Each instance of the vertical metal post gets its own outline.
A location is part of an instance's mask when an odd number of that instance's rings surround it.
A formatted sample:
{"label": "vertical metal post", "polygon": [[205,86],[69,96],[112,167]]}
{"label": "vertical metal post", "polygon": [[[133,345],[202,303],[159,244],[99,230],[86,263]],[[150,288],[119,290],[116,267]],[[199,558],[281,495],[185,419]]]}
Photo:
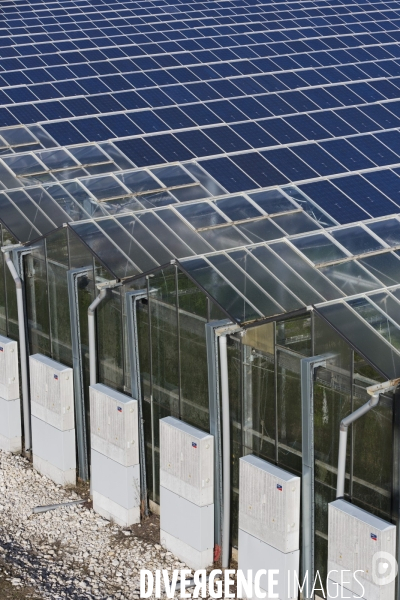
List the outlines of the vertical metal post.
{"label": "vertical metal post", "polygon": [[241,364],[240,373],[242,399],[241,406],[242,423],[241,428],[242,449],[248,454],[253,451],[253,433],[254,429],[253,418],[253,403],[252,374],[253,356],[251,347],[242,343],[240,346]]}
{"label": "vertical metal post", "polygon": [[67,273],[68,291],[70,312],[72,349],[74,380],[75,414],[79,476],[83,481],[88,481],[89,477],[89,471],[88,454],[86,430],[86,422],[83,381],[83,371],[79,314],[78,293],[77,283],[79,278],[86,276],[92,270],[92,266],[68,270]]}
{"label": "vertical metal post", "polygon": [[301,395],[302,417],[302,544],[301,577],[302,581],[307,577],[302,596],[307,599],[312,598],[312,592],[314,577],[314,543],[315,527],[314,494],[314,402],[313,391],[314,371],[317,367],[326,366],[327,354],[301,359]]}
{"label": "vertical metal post", "polygon": [[[45,271],[46,280],[47,296],[47,307],[49,326],[49,334],[50,350],[50,354],[54,359],[53,348],[53,340],[52,321],[51,317],[50,296],[49,271],[48,268],[47,245],[46,237],[43,241],[44,245]],[[54,320],[57,322],[57,319]]]}
{"label": "vertical metal post", "polygon": [[153,387],[153,362],[152,339],[152,322],[149,277],[146,277],[147,283],[147,290],[148,312],[148,333],[149,355],[149,373],[150,383],[149,387],[150,395],[151,423],[151,432],[152,454],[152,480],[154,499],[156,498],[155,494],[156,488],[156,480],[155,457],[155,446],[154,423]]}
{"label": "vertical metal post", "polygon": [[278,353],[276,340],[277,332],[276,321],[273,325],[274,327],[274,391],[275,413],[275,461],[277,465],[279,462],[279,430],[278,407]]}
{"label": "vertical metal post", "polygon": [[[396,549],[397,563],[400,564],[400,384],[395,389],[393,395],[393,436],[392,455],[393,459],[392,464],[393,471],[392,476],[392,507],[391,511],[392,515],[392,520],[396,525]],[[396,582],[396,596],[397,600],[400,600],[400,577],[397,575]]]}
{"label": "vertical metal post", "polygon": [[177,341],[178,361],[178,411],[179,419],[181,419],[182,411],[181,405],[182,401],[181,382],[182,379],[181,374],[181,355],[180,332],[180,324],[179,301],[179,296],[178,273],[178,268],[175,264],[175,286],[176,308]]}
{"label": "vertical metal post", "polygon": [[215,450],[214,455],[214,538],[215,545],[214,559],[219,560],[221,552],[222,542],[223,500],[222,445],[220,393],[219,360],[218,341],[218,334],[222,330],[226,331],[231,329],[237,331],[238,327],[227,320],[216,321],[210,322],[205,324],[206,334],[209,404],[210,424],[210,432],[214,437]]}
{"label": "vertical metal post", "polygon": [[138,402],[139,424],[139,451],[141,490],[141,495],[142,509],[146,517],[149,513],[148,502],[146,468],[146,448],[144,434],[144,427],[143,404],[141,386],[138,341],[137,312],[137,302],[144,298],[147,298],[147,290],[137,290],[139,291],[127,292],[125,295],[126,301],[128,346],[130,366],[131,384],[131,394]]}

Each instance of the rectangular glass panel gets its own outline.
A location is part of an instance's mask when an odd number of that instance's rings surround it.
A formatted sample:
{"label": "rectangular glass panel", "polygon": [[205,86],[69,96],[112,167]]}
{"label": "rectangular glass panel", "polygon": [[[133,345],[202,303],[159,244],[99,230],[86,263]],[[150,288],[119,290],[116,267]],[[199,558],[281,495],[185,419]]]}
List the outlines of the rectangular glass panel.
{"label": "rectangular glass panel", "polygon": [[150,270],[157,266],[157,263],[144,251],[118,222],[117,220],[109,218],[111,219],[98,219],[97,224],[112,240],[132,261],[142,272]]}
{"label": "rectangular glass panel", "polygon": [[224,254],[210,255],[208,259],[213,266],[228,279],[229,282],[252,304],[260,311],[261,315],[266,316],[273,314],[277,311],[277,307],[263,291],[250,278],[246,276],[246,272],[239,269],[236,264],[232,261]]}
{"label": "rectangular glass panel", "polygon": [[397,253],[386,252],[383,253],[363,258],[358,261],[373,275],[386,286],[392,286],[400,283],[400,262]]}
{"label": "rectangular glass panel", "polygon": [[398,350],[400,350],[400,329],[389,320],[387,316],[372,305],[367,298],[357,298],[346,302],[366,321],[366,322],[389,342],[392,346]]}
{"label": "rectangular glass panel", "polygon": [[390,294],[386,292],[380,292],[382,293],[372,294],[368,298],[375,304],[385,313],[396,322],[400,325],[400,303]]}
{"label": "rectangular glass panel", "polygon": [[228,315],[239,323],[256,319],[260,316],[237,292],[232,286],[227,283],[211,265],[202,258],[195,258],[181,263],[182,268],[228,313]]}
{"label": "rectangular glass panel", "polygon": [[137,214],[137,219],[141,221],[156,237],[158,239],[178,258],[190,256],[194,254],[192,250],[183,242],[153,213],[149,212],[145,213]]}
{"label": "rectangular glass panel", "polygon": [[252,254],[254,254],[267,269],[294,294],[300,299],[300,306],[307,306],[316,302],[320,302],[322,298],[318,293],[309,286],[291,269],[277,256],[267,247],[263,246],[259,246],[251,250]]}
{"label": "rectangular glass panel", "polygon": [[300,238],[292,239],[291,241],[296,248],[315,264],[323,263],[335,260],[339,260],[346,257],[346,254],[322,233],[314,235],[306,236]]}
{"label": "rectangular glass panel", "polygon": [[262,210],[269,214],[291,211],[297,208],[281,191],[277,189],[267,190],[250,194],[248,195],[253,201],[259,205]]}
{"label": "rectangular glass panel", "polygon": [[381,283],[374,278],[369,272],[364,269],[355,261],[349,261],[344,263],[323,267],[320,270],[326,277],[336,285],[348,296],[370,291],[383,287]]}
{"label": "rectangular glass panel", "polygon": [[367,223],[368,228],[390,246],[395,246],[400,245],[400,222],[396,219],[388,219],[380,221],[373,223]]}
{"label": "rectangular glass panel", "polygon": [[333,285],[330,281],[323,277],[319,271],[313,267],[299,254],[294,250],[285,242],[278,242],[270,245],[270,248],[283,260],[305,281],[315,289],[317,293],[318,293],[327,300],[332,300],[342,296],[340,289]]}
{"label": "rectangular glass panel", "polygon": [[159,265],[167,264],[173,257],[170,251],[159,242],[156,237],[150,234],[140,221],[131,216],[118,217],[119,223],[123,226],[139,245],[143,247],[157,263]]}
{"label": "rectangular glass panel", "polygon": [[360,226],[355,226],[347,228],[334,230],[330,232],[335,239],[350,252],[354,255],[370,252],[384,248],[381,244]]}
{"label": "rectangular glass panel", "polygon": [[376,367],[386,378],[390,379],[395,378],[400,376],[400,355],[386,342],[377,335],[373,329],[369,327],[365,321],[359,317],[344,303],[339,303],[318,307],[317,311],[346,339],[350,342],[357,351]]}
{"label": "rectangular glass panel", "polygon": [[116,246],[104,235],[94,222],[84,222],[82,223],[75,223],[71,224],[71,228],[78,236],[91,250],[115,277],[120,278],[136,275],[139,272],[130,260],[123,256]]}

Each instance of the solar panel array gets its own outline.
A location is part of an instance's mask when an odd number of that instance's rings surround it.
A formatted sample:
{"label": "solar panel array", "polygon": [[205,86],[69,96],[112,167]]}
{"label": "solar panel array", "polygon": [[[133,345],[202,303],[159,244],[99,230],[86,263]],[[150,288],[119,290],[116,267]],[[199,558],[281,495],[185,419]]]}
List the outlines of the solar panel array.
{"label": "solar panel array", "polygon": [[[18,241],[26,244],[67,222],[116,278],[131,277],[177,257],[189,272],[189,261],[202,260],[220,277],[222,266],[210,253],[227,258],[229,249],[260,243],[272,253],[268,241],[291,236],[287,243],[299,258],[292,236],[339,225],[379,220],[400,213],[400,2],[335,1],[265,2],[246,0],[222,0],[217,2],[113,1],[39,2],[3,1],[0,19],[0,219]],[[269,309],[234,317],[241,321],[289,310],[284,302],[273,299]],[[398,258],[391,245],[365,251]],[[318,302],[327,295],[300,296],[299,304]]]}

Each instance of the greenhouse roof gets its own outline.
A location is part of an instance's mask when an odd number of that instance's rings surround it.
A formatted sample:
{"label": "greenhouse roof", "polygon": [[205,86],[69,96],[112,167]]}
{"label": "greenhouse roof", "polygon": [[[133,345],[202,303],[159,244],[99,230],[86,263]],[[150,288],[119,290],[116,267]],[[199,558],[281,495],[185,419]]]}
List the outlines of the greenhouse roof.
{"label": "greenhouse roof", "polygon": [[316,311],[332,326],[362,355],[366,357],[388,379],[398,378],[400,374],[400,287],[391,287],[386,290],[363,294],[316,306]]}
{"label": "greenhouse roof", "polygon": [[2,0],[0,22],[0,221],[21,244],[28,244],[66,225],[117,279],[128,280],[174,261],[238,323],[248,324],[305,310],[312,305],[340,331],[335,315],[357,310],[347,299],[356,295],[371,303],[371,295],[380,291],[400,284],[400,3],[357,0],[334,2],[315,0],[304,3],[284,1],[226,0],[186,3],[175,0],[65,0],[50,2]]}

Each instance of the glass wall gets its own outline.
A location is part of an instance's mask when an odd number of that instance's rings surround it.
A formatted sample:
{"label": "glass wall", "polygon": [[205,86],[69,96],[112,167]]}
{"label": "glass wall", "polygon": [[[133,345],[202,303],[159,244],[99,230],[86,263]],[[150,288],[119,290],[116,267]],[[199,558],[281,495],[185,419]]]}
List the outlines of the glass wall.
{"label": "glass wall", "polygon": [[[18,341],[18,319],[16,305],[16,301],[15,284],[5,263],[4,254],[0,251],[0,334]],[[0,225],[0,248],[7,245],[16,244],[17,242],[4,226]]]}
{"label": "glass wall", "polygon": [[[205,325],[209,311],[207,297],[187,277],[173,265],[161,270],[149,278],[141,278],[122,288],[122,293],[135,289],[144,291],[145,297],[136,303],[138,342],[145,437],[147,451],[146,462],[149,496],[155,502],[159,502],[159,419],[172,415],[206,431],[209,431],[209,416],[207,358],[205,334]],[[125,344],[125,354],[127,354],[127,344]]]}
{"label": "glass wall", "polygon": [[[228,337],[228,357],[231,416],[232,484],[232,544],[237,545],[239,472],[239,458],[251,452],[298,475],[302,472],[301,390],[300,367],[302,358],[320,354],[329,354],[326,367],[317,369],[314,382],[316,567],[324,577],[327,558],[327,505],[335,497],[339,428],[340,420],[367,400],[366,387],[382,380],[379,374],[318,316],[306,316],[260,325]],[[205,323],[227,317],[175,264],[149,275],[127,283],[117,283],[97,310],[97,335],[98,381],[127,394],[132,393],[128,344],[126,292],[143,289],[143,296],[136,304],[137,335],[146,450],[146,464],[149,499],[159,502],[159,418],[172,415],[209,432],[209,409],[206,334]],[[23,261],[30,354],[40,352],[67,365],[73,365],[73,351],[68,283],[68,270],[84,269],[77,279],[76,304],[79,328],[76,332],[79,342],[88,436],[90,429],[89,401],[89,359],[87,310],[97,293],[96,286],[113,278],[76,235],[64,227],[33,245]],[[382,397],[379,405],[354,425],[349,434],[346,485],[346,496],[357,505],[391,521],[392,473],[392,396]],[[15,286],[0,256],[0,332],[18,339]],[[2,227],[1,241],[8,244],[14,242]]]}
{"label": "glass wall", "polygon": [[[328,520],[327,515],[328,503],[335,499],[337,468],[339,426],[342,418],[367,401],[366,387],[383,380],[381,376],[348,346],[334,330],[318,317],[307,316],[276,323],[271,323],[246,330],[244,334],[231,336],[228,343],[232,449],[232,543],[237,544],[239,471],[239,458],[250,452],[301,477],[302,471],[302,428],[300,363],[302,358],[320,354],[330,355],[325,368],[318,368],[315,373],[314,390],[315,487],[315,568],[319,570],[322,578],[326,576]],[[391,521],[392,449],[392,396],[382,396],[379,406],[354,425],[349,435],[346,487],[346,495],[355,504]]]}

